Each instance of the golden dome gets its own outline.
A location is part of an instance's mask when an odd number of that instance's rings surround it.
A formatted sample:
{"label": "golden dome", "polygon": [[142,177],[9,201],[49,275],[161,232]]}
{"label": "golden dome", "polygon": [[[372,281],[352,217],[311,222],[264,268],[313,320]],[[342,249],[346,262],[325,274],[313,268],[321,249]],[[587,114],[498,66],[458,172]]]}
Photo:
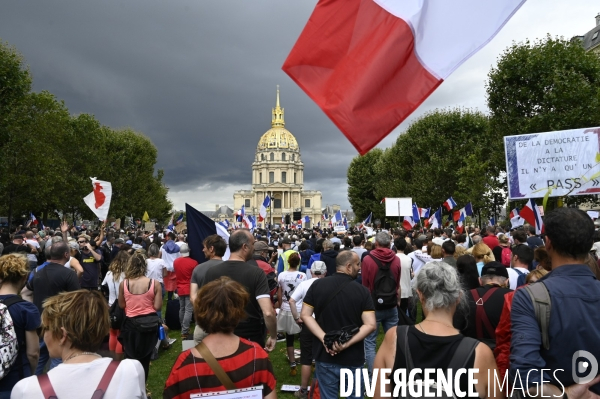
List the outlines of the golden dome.
{"label": "golden dome", "polygon": [[299,151],[299,147],[297,142],[294,136],[286,129],[282,127],[273,127],[266,132],[260,139],[256,150],[280,149],[284,149],[296,151]]}
{"label": "golden dome", "polygon": [[276,107],[272,109],[272,128],[267,131],[260,139],[257,147],[257,151],[261,150],[278,149],[284,149],[288,150],[299,151],[299,146],[294,136],[285,128],[284,115],[284,109],[280,107],[279,92],[279,86],[277,87]]}

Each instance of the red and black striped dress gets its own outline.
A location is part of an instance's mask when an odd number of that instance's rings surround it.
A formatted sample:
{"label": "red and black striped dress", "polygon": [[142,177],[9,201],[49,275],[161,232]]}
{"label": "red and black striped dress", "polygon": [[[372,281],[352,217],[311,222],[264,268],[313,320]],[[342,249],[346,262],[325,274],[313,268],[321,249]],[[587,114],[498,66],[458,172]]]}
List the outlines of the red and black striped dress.
{"label": "red and black striped dress", "polygon": [[[263,395],[266,396],[274,390],[276,385],[276,380],[273,372],[273,368],[267,353],[256,343],[240,338],[240,343],[237,351],[227,357],[217,358],[218,362],[231,379],[237,388],[246,388],[263,384]],[[224,391],[225,389],[206,362],[201,358],[193,357],[190,349],[179,355],[165,384],[163,398],[174,399],[189,399],[190,394]]]}

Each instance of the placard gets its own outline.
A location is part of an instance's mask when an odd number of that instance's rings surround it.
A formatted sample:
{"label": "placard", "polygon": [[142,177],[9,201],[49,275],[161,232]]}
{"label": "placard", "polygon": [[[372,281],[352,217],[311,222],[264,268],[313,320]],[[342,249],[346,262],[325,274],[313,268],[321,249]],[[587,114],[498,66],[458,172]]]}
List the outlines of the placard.
{"label": "placard", "polygon": [[504,137],[506,163],[509,195],[509,199],[539,198],[543,197],[550,191],[549,196],[586,195],[600,193],[600,127],[578,129]]}
{"label": "placard", "polygon": [[343,226],[334,226],[334,231],[337,232],[344,232],[346,231],[346,227],[342,225]]}
{"label": "placard", "polygon": [[220,399],[262,399],[263,397],[262,393],[263,389],[263,385],[259,385],[259,386],[247,388],[238,389],[225,391],[211,392],[196,394],[191,394],[189,399],[197,399],[209,397],[217,397]]}
{"label": "placard", "polygon": [[396,217],[401,216],[412,216],[412,198],[385,198],[386,216],[394,216]]}
{"label": "placard", "polygon": [[145,222],[144,227],[144,231],[152,232],[156,229],[155,224],[155,222]]}
{"label": "placard", "polygon": [[175,231],[178,233],[184,232],[182,231],[188,228],[187,227],[186,222],[182,222],[175,226]]}

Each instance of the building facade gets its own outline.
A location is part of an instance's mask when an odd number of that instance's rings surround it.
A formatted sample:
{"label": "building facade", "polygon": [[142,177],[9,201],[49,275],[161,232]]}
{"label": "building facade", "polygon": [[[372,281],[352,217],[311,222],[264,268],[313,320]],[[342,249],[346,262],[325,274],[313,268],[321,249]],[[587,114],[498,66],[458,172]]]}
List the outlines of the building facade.
{"label": "building facade", "polygon": [[600,13],[595,18],[596,26],[589,31],[583,36],[576,37],[581,41],[582,45],[586,51],[594,53],[600,57]]}
{"label": "building facade", "polygon": [[311,227],[317,224],[321,219],[322,195],[320,191],[304,190],[304,165],[301,158],[300,148],[296,139],[285,127],[284,110],[280,105],[279,92],[277,88],[276,106],[272,110],[271,128],[259,139],[252,165],[252,183],[251,190],[239,190],[234,193],[234,209],[239,210],[244,205],[246,214],[258,216],[259,210],[267,194],[271,199],[271,206],[267,216],[267,222],[272,225],[281,223],[287,214],[293,222],[293,212],[301,212],[302,217],[309,216],[311,222],[302,224],[306,227]]}

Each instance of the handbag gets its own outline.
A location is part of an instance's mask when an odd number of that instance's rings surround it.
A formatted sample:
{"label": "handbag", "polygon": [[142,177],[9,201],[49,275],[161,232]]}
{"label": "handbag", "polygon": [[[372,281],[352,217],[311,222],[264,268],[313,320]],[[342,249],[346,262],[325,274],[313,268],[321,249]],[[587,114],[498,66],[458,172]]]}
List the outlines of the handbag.
{"label": "handbag", "polygon": [[110,328],[118,331],[121,327],[125,317],[124,309],[121,308],[118,303],[118,300],[115,300],[111,306],[109,310]]}

